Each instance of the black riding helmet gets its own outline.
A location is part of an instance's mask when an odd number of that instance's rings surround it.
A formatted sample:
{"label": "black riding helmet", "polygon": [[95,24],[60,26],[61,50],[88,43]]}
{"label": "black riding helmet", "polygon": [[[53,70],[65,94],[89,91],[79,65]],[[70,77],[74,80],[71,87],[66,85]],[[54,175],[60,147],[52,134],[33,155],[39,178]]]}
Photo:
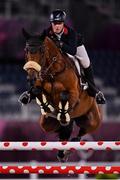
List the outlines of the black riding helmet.
{"label": "black riding helmet", "polygon": [[64,22],[66,18],[66,13],[63,11],[59,9],[55,10],[50,14],[50,22]]}

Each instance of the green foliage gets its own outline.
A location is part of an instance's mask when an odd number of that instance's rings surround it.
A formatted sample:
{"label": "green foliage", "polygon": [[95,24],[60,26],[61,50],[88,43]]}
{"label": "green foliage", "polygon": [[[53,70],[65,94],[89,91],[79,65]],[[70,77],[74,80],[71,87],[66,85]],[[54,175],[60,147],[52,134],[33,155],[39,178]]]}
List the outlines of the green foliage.
{"label": "green foliage", "polygon": [[118,179],[119,178],[118,174],[98,174],[96,177],[96,179]]}

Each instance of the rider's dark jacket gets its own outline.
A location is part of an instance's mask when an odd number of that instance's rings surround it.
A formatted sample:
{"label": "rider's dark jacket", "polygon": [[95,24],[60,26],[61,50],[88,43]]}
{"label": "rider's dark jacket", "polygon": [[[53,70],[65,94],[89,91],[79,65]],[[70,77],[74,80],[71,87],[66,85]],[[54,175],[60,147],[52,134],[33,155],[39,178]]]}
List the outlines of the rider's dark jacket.
{"label": "rider's dark jacket", "polygon": [[67,53],[74,56],[76,54],[77,48],[77,43],[78,39],[77,39],[78,37],[76,32],[71,28],[66,25],[64,25],[64,27],[63,32],[60,39],[58,39],[57,35],[54,33],[51,26],[43,31],[42,36],[44,37],[48,36],[50,38],[54,41],[56,41],[56,40],[60,42],[61,44],[61,50],[65,53]]}

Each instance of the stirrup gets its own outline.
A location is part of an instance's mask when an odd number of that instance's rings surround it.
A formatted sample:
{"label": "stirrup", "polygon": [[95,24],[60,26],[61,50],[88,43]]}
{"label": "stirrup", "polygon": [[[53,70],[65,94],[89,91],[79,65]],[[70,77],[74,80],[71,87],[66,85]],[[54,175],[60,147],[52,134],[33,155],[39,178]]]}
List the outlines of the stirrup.
{"label": "stirrup", "polygon": [[89,89],[88,88],[88,83],[87,82],[85,83],[81,83],[81,86],[83,90]]}
{"label": "stirrup", "polygon": [[100,91],[96,94],[95,98],[98,105],[99,104],[105,104],[106,102],[106,100],[103,93]]}

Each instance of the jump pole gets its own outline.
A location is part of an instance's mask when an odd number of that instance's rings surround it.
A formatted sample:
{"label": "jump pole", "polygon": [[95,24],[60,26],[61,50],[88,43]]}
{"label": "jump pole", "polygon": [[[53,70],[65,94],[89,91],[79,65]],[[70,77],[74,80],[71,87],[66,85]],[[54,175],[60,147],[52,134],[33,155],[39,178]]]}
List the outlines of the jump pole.
{"label": "jump pole", "polygon": [[65,141],[61,142],[49,142],[45,141],[35,142],[30,142],[26,141],[22,142],[10,142],[4,141],[6,142],[0,142],[0,150],[120,150],[120,141],[99,141],[91,142],[87,141],[73,142],[69,142]]}
{"label": "jump pole", "polygon": [[120,166],[61,166],[57,165],[59,166],[0,166],[0,173],[3,174],[32,174],[30,173],[39,174],[84,174],[82,173],[91,174],[120,174]]}

